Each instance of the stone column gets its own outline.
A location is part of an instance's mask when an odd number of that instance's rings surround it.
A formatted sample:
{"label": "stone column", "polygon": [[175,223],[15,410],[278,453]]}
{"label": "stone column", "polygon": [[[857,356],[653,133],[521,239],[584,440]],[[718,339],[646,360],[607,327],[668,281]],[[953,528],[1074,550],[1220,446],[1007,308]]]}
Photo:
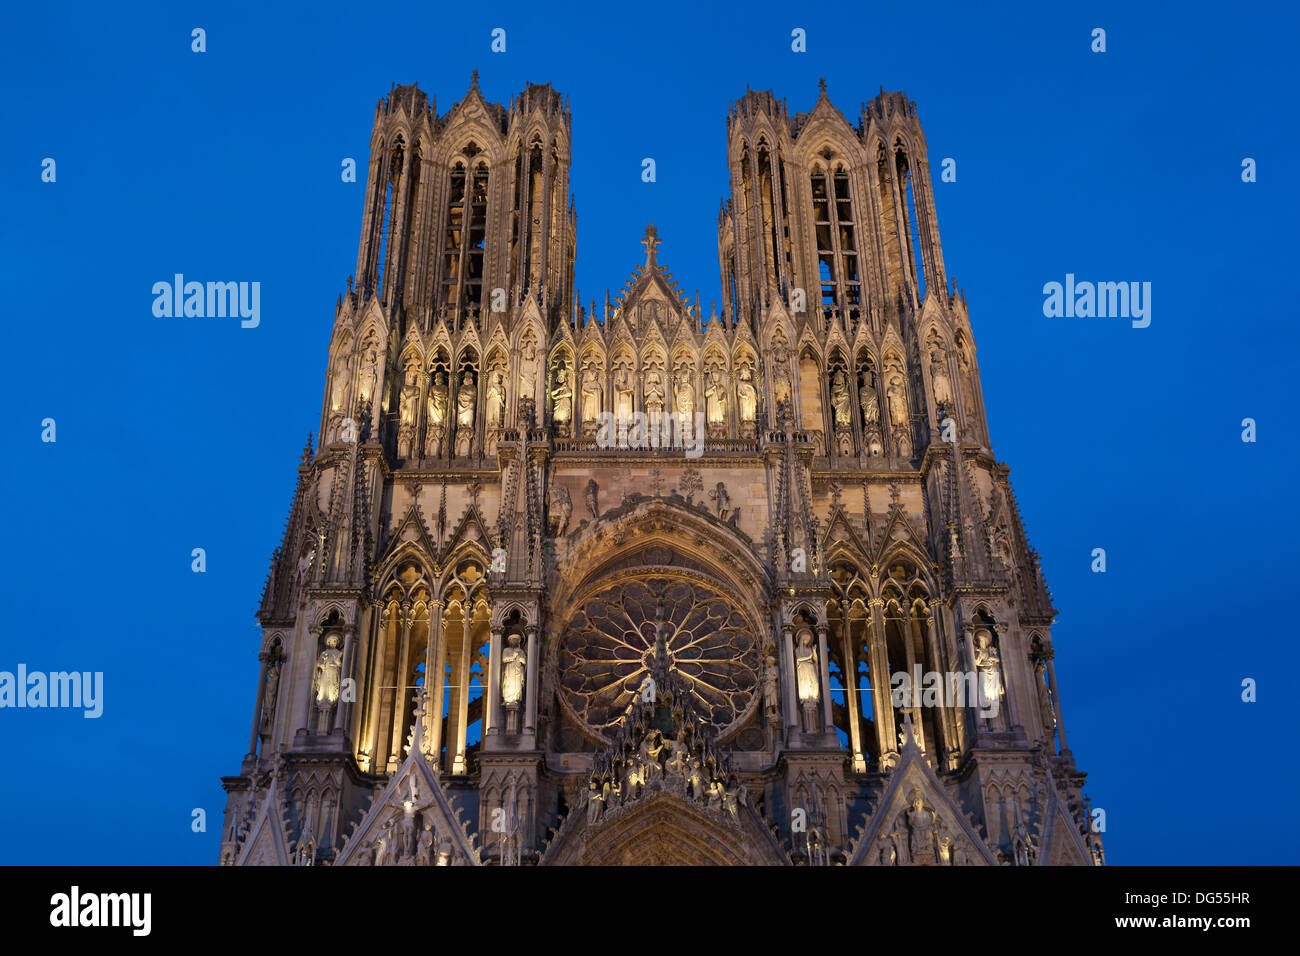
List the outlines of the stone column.
{"label": "stone column", "polygon": [[[357,631],[357,626],[347,626],[344,631],[343,660],[342,658],[340,697],[335,710],[334,723],[331,733],[336,733],[348,737],[348,723],[351,713],[351,702],[344,702],[343,695],[346,681],[352,679],[353,661],[355,656],[356,642],[354,638]],[[358,616],[362,613],[358,610]]]}
{"label": "stone column", "polygon": [[866,771],[866,764],[862,749],[858,694],[856,683],[856,656],[849,615],[849,601],[843,600],[839,603],[841,614],[841,631],[842,659],[844,663],[844,676],[846,687],[846,702],[849,715],[850,731],[849,735],[852,757],[852,768],[854,772],[861,773]]}
{"label": "stone column", "polygon": [[258,658],[261,663],[258,680],[258,684],[253,711],[252,728],[250,734],[248,753],[245,758],[245,762],[250,762],[256,759],[257,746],[266,680],[270,657],[269,652],[262,652],[258,654]]}
{"label": "stone column", "polygon": [[537,714],[538,649],[538,628],[534,625],[527,625],[526,629],[527,649],[527,669],[525,693],[525,715],[524,733],[529,734],[535,734]]}
{"label": "stone column", "polygon": [[483,738],[501,735],[504,726],[501,703],[501,651],[503,639],[503,629],[500,623],[490,625],[489,662],[483,711]]}
{"label": "stone column", "polygon": [[798,729],[801,725],[800,715],[801,709],[797,701],[796,684],[793,650],[793,627],[787,624],[783,626],[783,653],[785,660],[785,681],[786,721],[787,731],[792,727]]}
{"label": "stone column", "polygon": [[462,622],[461,656],[453,671],[454,679],[458,683],[455,748],[453,752],[451,774],[464,774],[468,772],[466,757],[470,670],[473,640],[474,642],[472,606],[467,607]]}
{"label": "stone column", "polygon": [[425,676],[429,703],[426,707],[425,739],[428,753],[437,761],[441,750],[445,685],[445,645],[443,616],[446,602],[439,598],[430,603],[430,636],[426,650]]}
{"label": "stone column", "polygon": [[829,676],[828,629],[825,623],[817,624],[818,644],[820,659],[820,674],[823,718],[821,731],[828,734],[835,734],[833,718],[833,705],[831,697],[831,688]]}
{"label": "stone column", "polygon": [[876,725],[881,757],[898,751],[897,734],[890,695],[891,689],[883,614],[884,602],[879,598],[871,598],[869,602],[871,622],[871,633],[868,642],[872,674],[872,686],[873,700],[878,718]]}
{"label": "stone column", "polygon": [[943,753],[937,754],[939,766],[946,766],[948,762],[948,753],[959,748],[958,740],[953,721],[953,712],[946,699],[952,680],[939,637],[938,615],[939,611],[939,602],[935,600],[929,603],[929,616],[927,622],[927,642],[934,668],[943,670],[943,692],[945,699],[940,709],[942,718],[936,722],[943,736],[942,747]]}
{"label": "stone column", "polygon": [[1060,700],[1054,669],[1054,650],[1049,648],[1047,652],[1047,670],[1050,688],[1052,695],[1054,710],[1057,722],[1057,732],[1060,752],[1063,755],[1069,752]]}
{"label": "stone column", "polygon": [[303,712],[303,723],[297,734],[306,735],[313,730],[314,682],[315,668],[321,644],[320,640],[323,628],[318,625],[308,628],[308,633],[312,638],[305,683],[305,704]]}
{"label": "stone column", "polygon": [[1015,696],[1023,690],[1023,683],[1018,672],[1016,681],[1013,687],[1010,678],[1011,667],[1008,662],[1008,656],[1009,650],[1006,637],[1010,627],[1004,623],[995,623],[994,627],[997,638],[997,644],[1004,688],[1004,696],[1007,707],[1007,719],[1006,724],[1008,731],[1021,726]]}
{"label": "stone column", "polygon": [[404,682],[409,669],[409,639],[412,620],[413,606],[409,600],[405,600],[401,603],[400,632],[398,650],[395,660],[393,710],[393,716],[388,761],[389,769],[396,769],[403,759],[403,748],[407,731],[405,720],[406,686]]}

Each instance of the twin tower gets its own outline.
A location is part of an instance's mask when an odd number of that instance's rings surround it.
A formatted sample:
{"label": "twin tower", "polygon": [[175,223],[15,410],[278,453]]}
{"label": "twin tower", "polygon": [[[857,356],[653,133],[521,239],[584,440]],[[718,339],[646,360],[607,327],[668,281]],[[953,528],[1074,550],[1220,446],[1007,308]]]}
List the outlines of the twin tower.
{"label": "twin tower", "polygon": [[[645,230],[645,257],[616,295],[583,303],[574,279],[577,216],[570,192],[569,103],[548,85],[530,85],[506,106],[486,101],[475,76],[468,93],[443,116],[417,86],[396,86],[376,107],[356,275],[335,307],[319,436],[304,452],[287,524],[263,591],[258,676],[248,747],[238,775],[222,779],[229,795],[220,859],[227,864],[430,865],[628,863],[927,865],[1100,864],[1102,853],[1065,734],[1050,631],[1055,612],[1003,466],[991,450],[967,305],[945,274],[925,145],[914,103],[883,90],[850,122],[822,90],[810,112],[793,114],[770,93],[748,92],[729,111],[726,151],[732,189],[717,218],[722,309],[701,310],[664,269],[655,227]],[[670,421],[683,444],[612,441],[602,421]]]}

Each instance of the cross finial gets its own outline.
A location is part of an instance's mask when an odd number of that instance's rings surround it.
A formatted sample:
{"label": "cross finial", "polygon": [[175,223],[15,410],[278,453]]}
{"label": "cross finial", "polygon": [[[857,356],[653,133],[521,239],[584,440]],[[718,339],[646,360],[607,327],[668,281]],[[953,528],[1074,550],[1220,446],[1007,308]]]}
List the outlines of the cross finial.
{"label": "cross finial", "polygon": [[646,267],[648,268],[656,264],[656,254],[659,241],[656,228],[652,222],[647,227],[642,243],[645,247],[647,256],[646,263]]}
{"label": "cross finial", "polygon": [[824,78],[819,78],[819,93],[822,95],[826,95],[827,91],[827,84]]}
{"label": "cross finial", "polygon": [[471,90],[477,90],[479,87],[479,72],[475,69],[473,69],[471,77]]}

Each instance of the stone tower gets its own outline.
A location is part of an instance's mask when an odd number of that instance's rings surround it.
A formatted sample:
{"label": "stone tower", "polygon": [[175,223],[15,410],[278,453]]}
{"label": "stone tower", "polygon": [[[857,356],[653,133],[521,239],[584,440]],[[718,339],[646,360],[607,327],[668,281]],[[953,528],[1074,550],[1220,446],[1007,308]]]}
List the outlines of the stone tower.
{"label": "stone tower", "polygon": [[722,312],[688,299],[659,260],[661,237],[648,227],[644,258],[618,294],[584,306],[574,284],[576,216],[569,195],[570,121],[567,103],[548,85],[530,85],[506,106],[485,101],[476,74],[468,93],[442,117],[417,86],[397,86],[377,105],[356,274],[335,309],[318,446],[305,448],[284,538],[273,556],[259,615],[263,636],[250,742],[238,776],[228,777],[222,863],[435,864],[687,863],[904,865],[1101,864],[1102,855],[1064,730],[1052,658],[1052,604],[1007,478],[990,447],[967,304],[944,273],[926,150],[914,103],[883,90],[851,124],[822,91],[811,112],[793,114],[770,93],[748,92],[731,107],[726,134],[731,193],[718,214]]}

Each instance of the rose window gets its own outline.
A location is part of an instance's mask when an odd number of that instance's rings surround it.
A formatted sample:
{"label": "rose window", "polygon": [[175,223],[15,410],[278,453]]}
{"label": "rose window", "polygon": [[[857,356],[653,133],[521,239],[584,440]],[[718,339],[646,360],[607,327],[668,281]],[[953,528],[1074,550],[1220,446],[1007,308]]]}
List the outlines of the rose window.
{"label": "rose window", "polygon": [[572,617],[558,649],[561,692],[567,710],[590,731],[607,738],[648,675],[654,648],[656,608],[661,599],[666,645],[672,668],[690,692],[694,711],[723,735],[749,713],[759,679],[759,653],[750,623],[735,603],[706,585],[665,579],[631,581],[609,587],[588,599]]}

